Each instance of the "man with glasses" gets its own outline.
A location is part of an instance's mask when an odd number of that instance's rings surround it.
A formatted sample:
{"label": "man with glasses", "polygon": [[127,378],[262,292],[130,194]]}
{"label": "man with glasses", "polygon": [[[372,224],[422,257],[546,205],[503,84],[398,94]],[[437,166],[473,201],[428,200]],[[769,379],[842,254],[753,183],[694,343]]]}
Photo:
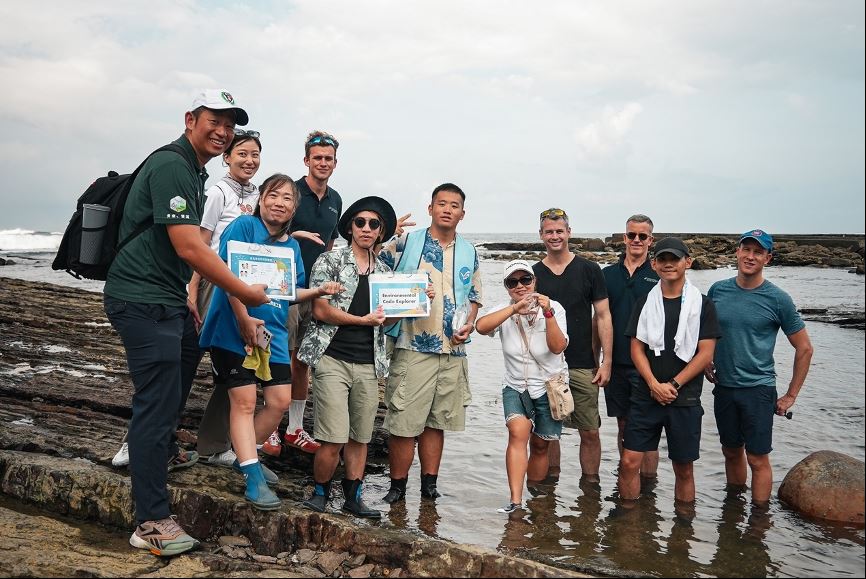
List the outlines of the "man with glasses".
{"label": "man with glasses", "polygon": [[367,506],[362,498],[362,485],[367,455],[367,446],[372,437],[379,397],[378,380],[386,377],[388,370],[384,324],[386,319],[382,306],[372,311],[369,281],[370,274],[390,273],[391,269],[374,252],[375,246],[393,235],[397,225],[396,215],[391,205],[380,197],[371,196],[360,199],[351,205],[339,222],[340,234],[349,242],[348,246],[323,253],[312,268],[311,283],[319,285],[327,281],[337,282],[346,288],[329,300],[321,299],[313,301],[313,321],[298,350],[298,358],[314,368],[315,416],[314,436],[322,444],[314,458],[314,490],[303,506],[323,513],[330,497],[331,481],[343,451],[345,474],[342,482],[344,501],[343,510],[364,518],[380,518],[380,512]]}
{"label": "man with glasses", "polygon": [[[598,482],[601,454],[599,431],[601,421],[598,409],[598,390],[609,382],[612,360],[606,355],[600,365],[593,352],[593,309],[602,349],[606,353],[612,351],[612,327],[607,293],[601,268],[595,263],[572,253],[568,244],[571,233],[568,216],[563,209],[554,208],[541,212],[539,233],[547,252],[546,256],[533,266],[537,281],[537,290],[562,304],[566,313],[569,342],[565,354],[569,369],[569,380],[575,408],[567,423],[577,428],[581,439],[579,455],[583,479],[592,482]],[[550,473],[558,473],[560,466],[560,446],[557,440],[550,443]]]}
{"label": "man with glasses", "polygon": [[[304,272],[310,272],[317,258],[324,252],[332,250],[335,239],[339,236],[338,223],[342,213],[342,199],[338,192],[327,184],[337,165],[336,153],[340,143],[331,135],[321,131],[313,131],[308,136],[305,143],[304,163],[308,168],[308,175],[297,180],[296,184],[300,193],[300,201],[290,227],[291,234],[299,242]],[[290,346],[292,353],[291,367],[292,379],[292,402],[288,412],[288,424],[283,440],[287,445],[308,453],[315,453],[320,446],[304,429],[303,421],[309,386],[309,366],[297,358],[297,350],[309,326],[312,315],[312,302],[305,302],[291,308],[288,322]],[[279,433],[275,431],[261,447],[266,454],[279,456],[282,450]]]}
{"label": "man with glasses", "polygon": [[471,401],[465,345],[472,331],[482,297],[481,275],[475,247],[455,231],[465,215],[465,194],[456,184],[446,183],[434,188],[428,211],[431,217],[431,227],[398,236],[385,244],[380,253],[381,259],[396,272],[427,273],[435,296],[431,301],[429,317],[406,318],[388,330],[396,339],[385,396],[387,407],[385,426],[389,432],[389,459],[391,486],[384,499],[389,504],[404,500],[409,470],[414,458],[416,437],[421,470],[421,498],[435,499],[441,495],[437,490],[438,475],[444,444],[444,431],[463,431],[465,427],[465,408]]}
{"label": "man with glasses", "polygon": [[185,118],[185,133],[174,142],[184,153],[165,151],[150,156],[131,186],[120,226],[120,240],[145,229],[125,246],[111,265],[103,292],[106,315],[122,339],[134,388],[128,438],[132,490],[137,528],[130,538],[130,544],[160,556],[176,555],[194,548],[200,544],[181,528],[171,514],[166,482],[168,470],[195,464],[197,453],[180,451],[175,440],[176,427],[194,379],[200,356],[193,312],[187,304],[187,284],[194,270],[250,307],[269,302],[262,285],[249,285],[239,280],[201,238],[200,229],[207,161],[224,153],[231,142],[235,125],[247,125],[248,116],[227,91],[207,90],[197,96]]}
{"label": "man with glasses", "polygon": [[[624,235],[625,249],[617,263],[604,268],[602,272],[604,276],[609,299],[613,330],[613,341],[612,368],[610,380],[604,391],[608,417],[616,417],[618,425],[618,449],[621,457],[623,438],[629,409],[632,385],[639,379],[631,357],[631,340],[624,334],[635,303],[646,296],[659,281],[648,255],[653,239],[653,221],[645,215],[637,214],[628,218]],[[644,452],[640,473],[641,480],[649,482],[657,477],[658,450]]]}

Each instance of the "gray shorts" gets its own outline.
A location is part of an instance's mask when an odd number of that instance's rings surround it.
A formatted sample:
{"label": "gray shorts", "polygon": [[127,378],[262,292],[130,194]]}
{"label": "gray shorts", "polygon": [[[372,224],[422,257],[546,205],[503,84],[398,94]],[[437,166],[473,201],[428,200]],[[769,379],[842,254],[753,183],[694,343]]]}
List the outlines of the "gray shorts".
{"label": "gray shorts", "polygon": [[467,357],[444,354],[430,354],[395,348],[392,359],[385,397],[388,409],[385,420],[385,426],[391,435],[405,437],[414,437],[420,435],[426,427],[451,431],[463,431],[465,427],[465,408],[472,401],[468,379]]}
{"label": "gray shorts", "polygon": [[312,318],[312,301],[307,301],[294,304],[290,307],[286,325],[288,330],[289,342],[289,350],[294,352],[298,348],[310,325]]}
{"label": "gray shorts", "polygon": [[315,404],[314,437],[322,441],[339,444],[346,443],[350,439],[360,443],[367,443],[371,440],[379,401],[378,381],[375,374],[374,365],[347,362],[324,355],[312,373]]}

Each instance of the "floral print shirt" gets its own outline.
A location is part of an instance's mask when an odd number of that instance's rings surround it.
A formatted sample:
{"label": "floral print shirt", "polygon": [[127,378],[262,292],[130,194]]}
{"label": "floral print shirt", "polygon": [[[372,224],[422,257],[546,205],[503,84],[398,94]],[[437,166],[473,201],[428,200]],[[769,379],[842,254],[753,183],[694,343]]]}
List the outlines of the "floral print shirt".
{"label": "floral print shirt", "polygon": [[[452,321],[456,310],[453,274],[453,263],[456,243],[452,240],[445,248],[432,237],[429,228],[427,231],[418,272],[426,273],[436,293],[431,305],[431,312],[428,318],[404,318],[394,347],[425,353],[466,356],[465,344],[452,345],[451,338],[453,334]],[[383,246],[379,258],[392,269],[396,266],[405,247],[408,232],[401,236],[392,238]],[[481,275],[478,258],[476,253],[468,299],[481,307],[482,293]]]}

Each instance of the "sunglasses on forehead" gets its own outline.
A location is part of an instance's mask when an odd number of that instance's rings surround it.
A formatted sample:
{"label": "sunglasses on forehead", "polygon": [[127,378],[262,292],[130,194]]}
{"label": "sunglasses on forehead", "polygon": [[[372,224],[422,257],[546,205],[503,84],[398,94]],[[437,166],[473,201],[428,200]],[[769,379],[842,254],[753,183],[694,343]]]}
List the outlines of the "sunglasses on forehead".
{"label": "sunglasses on forehead", "polygon": [[239,129],[240,128],[234,128],[234,135],[238,137],[260,138],[260,133],[259,131]]}
{"label": "sunglasses on forehead", "polygon": [[564,210],[556,208],[552,208],[541,212],[540,219],[556,219],[565,218],[568,216]]}
{"label": "sunglasses on forehead", "polygon": [[630,240],[638,239],[642,242],[647,240],[651,235],[641,232],[642,233],[632,232],[627,232],[626,237]]}
{"label": "sunglasses on forehead", "polygon": [[307,142],[307,145],[316,145],[323,144],[335,147],[337,146],[335,141],[331,137],[319,135],[312,138]]}
{"label": "sunglasses on forehead", "polygon": [[507,278],[504,280],[504,284],[507,289],[513,289],[517,287],[518,283],[524,286],[529,286],[532,282],[534,280],[534,276],[530,274],[526,274],[518,278]]}
{"label": "sunglasses on forehead", "polygon": [[371,218],[367,219],[363,217],[356,217],[353,219],[353,223],[357,228],[361,229],[369,224],[370,229],[374,231],[379,229],[381,226],[381,221],[377,218]]}

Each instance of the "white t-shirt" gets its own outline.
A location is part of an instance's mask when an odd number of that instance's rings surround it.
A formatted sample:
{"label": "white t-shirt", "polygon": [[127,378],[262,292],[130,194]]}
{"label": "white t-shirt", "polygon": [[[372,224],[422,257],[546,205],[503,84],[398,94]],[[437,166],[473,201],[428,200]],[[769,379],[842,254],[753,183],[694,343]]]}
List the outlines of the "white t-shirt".
{"label": "white t-shirt", "polygon": [[[528,316],[513,315],[494,331],[493,336],[499,335],[502,345],[505,367],[504,385],[521,392],[528,388],[531,398],[536,399],[546,394],[545,380],[560,372],[567,376],[568,367],[563,354],[554,354],[549,350],[546,340],[546,321],[539,306],[533,326],[528,324]],[[554,311],[554,318],[564,336],[568,340],[566,316],[564,308],[556,301],[550,299],[550,304]],[[522,325],[531,350],[532,356],[527,351],[517,325],[518,318]],[[512,305],[511,301],[494,306],[490,311],[497,311]]]}
{"label": "white t-shirt", "polygon": [[209,246],[218,253],[221,234],[234,219],[243,214],[253,214],[259,198],[259,189],[253,184],[253,192],[245,193],[242,200],[227,182],[223,178],[207,190],[204,208],[200,223],[200,227],[214,232]]}

